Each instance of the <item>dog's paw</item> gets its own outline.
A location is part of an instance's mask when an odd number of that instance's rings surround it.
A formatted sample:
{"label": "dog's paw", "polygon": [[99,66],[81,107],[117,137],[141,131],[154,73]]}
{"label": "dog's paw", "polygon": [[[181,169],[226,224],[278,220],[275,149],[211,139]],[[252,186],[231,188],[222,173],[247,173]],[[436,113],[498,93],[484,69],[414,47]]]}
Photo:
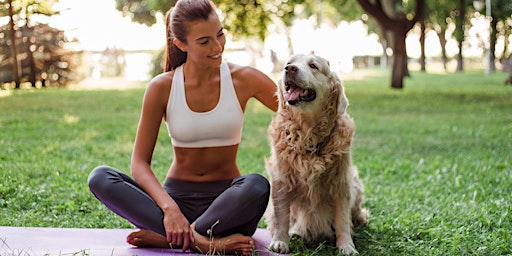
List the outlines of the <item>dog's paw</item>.
{"label": "dog's paw", "polygon": [[339,252],[338,255],[353,255],[358,254],[358,252],[353,244],[347,243],[349,244],[346,244],[339,246],[338,247]]}
{"label": "dog's paw", "polygon": [[284,254],[289,252],[289,247],[287,243],[282,241],[274,241],[274,240],[270,243],[269,248],[270,250],[277,253]]}
{"label": "dog's paw", "polygon": [[370,214],[369,210],[362,208],[359,213],[357,217],[356,215],[355,218],[354,224],[365,227],[369,225],[369,222],[368,217]]}

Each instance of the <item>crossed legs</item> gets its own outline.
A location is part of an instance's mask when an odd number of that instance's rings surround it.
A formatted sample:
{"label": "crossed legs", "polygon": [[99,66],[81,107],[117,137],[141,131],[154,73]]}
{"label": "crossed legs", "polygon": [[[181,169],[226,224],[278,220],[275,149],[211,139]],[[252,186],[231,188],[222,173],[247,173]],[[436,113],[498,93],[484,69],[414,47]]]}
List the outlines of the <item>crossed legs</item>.
{"label": "crossed legs", "polygon": [[[200,183],[191,183],[186,185],[187,189],[194,186],[202,188],[212,187],[218,195],[210,202],[205,202],[204,198],[188,200],[172,194],[173,187],[165,188],[179,205],[182,211],[192,224],[195,242],[190,248],[203,253],[213,252],[250,254],[254,246],[254,242],[251,237],[255,232],[257,225],[265,210],[268,202],[270,186],[265,178],[256,174],[242,176],[228,182],[225,188],[220,188],[225,182],[204,184]],[[134,180],[125,174],[113,168],[106,166],[99,166],[93,170],[89,176],[88,182],[91,192],[112,211],[134,224],[141,230],[128,235],[127,242],[133,245],[143,247],[167,247],[172,246],[166,241],[163,223],[163,212],[153,200],[137,184]],[[196,207],[192,204],[197,200],[203,204]]]}

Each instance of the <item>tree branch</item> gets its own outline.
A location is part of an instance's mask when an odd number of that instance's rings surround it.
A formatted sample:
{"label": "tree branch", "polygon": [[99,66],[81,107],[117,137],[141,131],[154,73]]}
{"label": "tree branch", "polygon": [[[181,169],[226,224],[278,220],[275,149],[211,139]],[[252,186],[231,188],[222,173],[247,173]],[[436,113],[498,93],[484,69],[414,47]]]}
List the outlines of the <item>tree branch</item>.
{"label": "tree branch", "polygon": [[378,23],[386,29],[390,29],[389,26],[395,21],[385,13],[382,6],[381,0],[376,0],[376,4],[372,4],[369,0],[357,0],[362,8],[363,8],[363,10],[376,19]]}
{"label": "tree branch", "polygon": [[412,29],[412,28],[417,22],[425,19],[425,0],[416,0],[415,14],[413,18],[408,25],[409,30]]}

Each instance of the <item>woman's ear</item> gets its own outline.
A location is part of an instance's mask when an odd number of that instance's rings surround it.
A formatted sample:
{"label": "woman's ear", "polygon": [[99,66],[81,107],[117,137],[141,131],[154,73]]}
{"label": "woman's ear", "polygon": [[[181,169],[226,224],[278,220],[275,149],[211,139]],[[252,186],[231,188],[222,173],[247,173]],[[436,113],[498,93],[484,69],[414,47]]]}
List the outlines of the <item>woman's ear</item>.
{"label": "woman's ear", "polygon": [[176,38],[173,39],[173,44],[177,46],[181,51],[186,52],[186,47],[184,46],[186,46],[183,42]]}

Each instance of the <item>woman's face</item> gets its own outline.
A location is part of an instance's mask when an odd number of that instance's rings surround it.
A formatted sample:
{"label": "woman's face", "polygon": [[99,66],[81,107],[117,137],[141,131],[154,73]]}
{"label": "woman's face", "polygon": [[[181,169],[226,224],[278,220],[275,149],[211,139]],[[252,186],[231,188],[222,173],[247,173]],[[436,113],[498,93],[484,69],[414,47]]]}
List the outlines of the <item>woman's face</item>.
{"label": "woman's face", "polygon": [[222,55],[226,41],[223,27],[218,17],[215,13],[211,13],[208,20],[201,20],[189,23],[187,26],[189,33],[187,37],[187,44],[180,42],[179,43],[178,47],[187,52],[187,61],[189,60],[210,66],[219,66],[222,61]]}

